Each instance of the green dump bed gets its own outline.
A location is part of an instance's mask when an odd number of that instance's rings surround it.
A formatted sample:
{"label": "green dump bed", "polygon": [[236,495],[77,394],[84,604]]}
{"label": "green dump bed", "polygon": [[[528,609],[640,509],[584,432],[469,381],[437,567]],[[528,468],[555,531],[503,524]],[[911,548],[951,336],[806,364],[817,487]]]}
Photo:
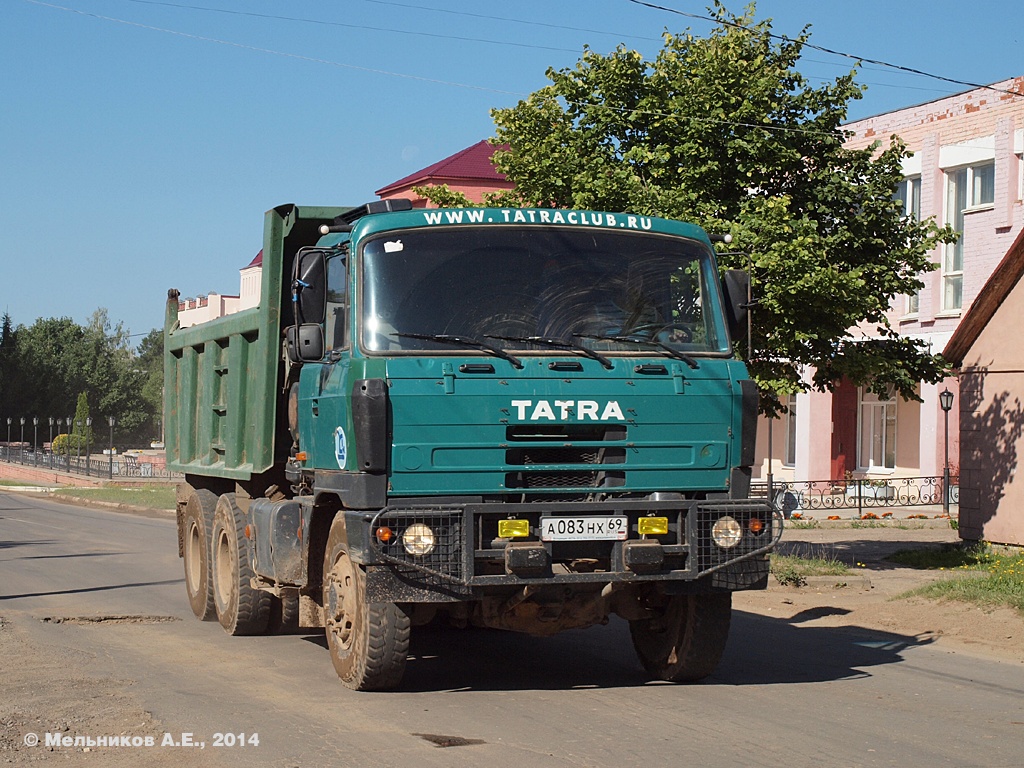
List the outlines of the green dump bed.
{"label": "green dump bed", "polygon": [[244,480],[270,469],[276,461],[275,448],[282,369],[281,352],[281,315],[290,300],[290,287],[287,279],[296,250],[317,241],[319,227],[350,209],[337,207],[299,207],[285,204],[265,213],[261,294],[259,306],[187,328],[178,327],[178,291],[169,291],[165,322],[165,441],[168,468],[172,471]]}

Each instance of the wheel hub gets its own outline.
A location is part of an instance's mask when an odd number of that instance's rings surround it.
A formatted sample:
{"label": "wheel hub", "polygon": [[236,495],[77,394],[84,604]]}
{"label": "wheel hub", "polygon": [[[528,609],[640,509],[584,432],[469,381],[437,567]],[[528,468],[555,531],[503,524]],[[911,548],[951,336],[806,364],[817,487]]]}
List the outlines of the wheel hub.
{"label": "wheel hub", "polygon": [[331,637],[341,650],[347,650],[352,646],[354,619],[354,597],[351,593],[353,581],[352,563],[343,552],[338,558],[327,579],[325,599],[325,624]]}

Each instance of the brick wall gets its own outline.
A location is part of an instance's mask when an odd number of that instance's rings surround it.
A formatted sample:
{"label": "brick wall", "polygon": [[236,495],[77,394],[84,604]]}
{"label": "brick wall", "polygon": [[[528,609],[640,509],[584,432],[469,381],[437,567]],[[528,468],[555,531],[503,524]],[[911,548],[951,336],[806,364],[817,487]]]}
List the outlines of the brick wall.
{"label": "brick wall", "polygon": [[[890,136],[897,133],[912,149],[922,148],[926,137],[935,134],[943,145],[960,143],[979,136],[994,135],[999,118],[1013,118],[1017,128],[1021,128],[1024,111],[1024,99],[991,90],[978,89],[850,123],[844,127],[855,132],[855,136],[847,141],[847,147],[863,148],[880,139],[887,143]],[[993,84],[998,88],[1024,93],[1024,76]]]}

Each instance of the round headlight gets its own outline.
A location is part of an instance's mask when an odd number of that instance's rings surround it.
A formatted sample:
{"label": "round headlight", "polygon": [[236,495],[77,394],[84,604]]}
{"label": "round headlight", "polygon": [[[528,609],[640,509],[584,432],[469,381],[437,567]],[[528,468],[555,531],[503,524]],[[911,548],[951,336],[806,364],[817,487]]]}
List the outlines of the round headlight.
{"label": "round headlight", "polygon": [[740,525],[735,519],[730,516],[724,516],[716,521],[712,529],[711,534],[714,543],[718,546],[726,549],[734,547],[740,542],[742,535],[742,530]]}
{"label": "round headlight", "polygon": [[403,546],[408,553],[415,556],[424,556],[430,554],[433,550],[435,546],[435,535],[431,528],[422,523],[415,523],[406,528],[401,537]]}

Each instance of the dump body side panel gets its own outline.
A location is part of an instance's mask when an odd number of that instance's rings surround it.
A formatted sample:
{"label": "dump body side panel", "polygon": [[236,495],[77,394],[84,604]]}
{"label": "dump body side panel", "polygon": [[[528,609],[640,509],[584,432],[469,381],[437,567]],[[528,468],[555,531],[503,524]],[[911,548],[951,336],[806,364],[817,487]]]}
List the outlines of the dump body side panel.
{"label": "dump body side panel", "polygon": [[289,295],[291,263],[298,248],[317,242],[319,225],[330,222],[348,208],[299,207],[287,204],[268,211],[265,217],[261,295],[259,306],[187,328],[178,328],[178,302],[176,290],[169,293],[165,324],[165,438],[168,468],[173,471],[241,480],[269,470],[278,461],[276,440],[283,367],[281,359],[282,314]]}

